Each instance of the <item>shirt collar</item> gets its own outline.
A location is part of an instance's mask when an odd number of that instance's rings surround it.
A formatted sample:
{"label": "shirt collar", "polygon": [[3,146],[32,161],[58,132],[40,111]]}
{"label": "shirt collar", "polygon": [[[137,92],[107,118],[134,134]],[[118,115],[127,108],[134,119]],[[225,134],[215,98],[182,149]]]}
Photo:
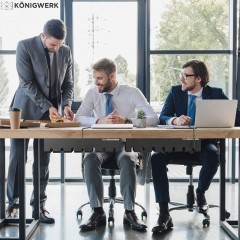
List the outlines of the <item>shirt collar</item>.
{"label": "shirt collar", "polygon": [[193,95],[197,97],[202,97],[202,94],[203,88],[200,88],[202,89],[197,92],[193,94],[188,91],[188,95],[192,94]]}

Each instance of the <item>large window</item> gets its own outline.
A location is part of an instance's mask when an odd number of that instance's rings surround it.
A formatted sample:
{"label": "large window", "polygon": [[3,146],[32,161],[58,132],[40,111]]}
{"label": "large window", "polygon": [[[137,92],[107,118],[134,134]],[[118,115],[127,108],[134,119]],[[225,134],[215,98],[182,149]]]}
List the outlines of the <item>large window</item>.
{"label": "large window", "polygon": [[104,2],[78,1],[73,3],[73,49],[75,65],[74,77],[75,81],[75,100],[83,99],[87,90],[92,83],[91,68],[92,64],[98,60],[105,57],[109,58],[115,61],[117,65],[118,80],[126,82],[132,85],[136,85],[137,45],[137,2]]}
{"label": "large window", "polygon": [[[50,0],[52,1],[45,0],[35,1],[34,4],[42,4],[40,5],[33,5],[33,1],[29,0],[24,1],[4,1],[0,2],[0,63],[0,85],[1,89],[0,96],[0,116],[4,116],[7,114],[9,106],[13,97],[14,93],[18,86],[19,81],[16,69],[15,56],[15,52],[17,45],[18,41],[38,35],[42,32],[44,24],[47,20],[54,18],[60,18],[60,0]],[[51,2],[54,5],[50,5]]]}
{"label": "large window", "polygon": [[232,94],[232,83],[231,72],[228,67],[231,67],[230,42],[230,0],[201,0],[197,1],[193,0],[151,0],[150,3],[150,98],[153,105],[158,105],[159,111],[172,85],[180,84],[178,74],[182,64],[188,60],[193,58],[200,59],[206,62],[209,68],[210,74],[210,85],[223,88],[224,92],[231,98]]}

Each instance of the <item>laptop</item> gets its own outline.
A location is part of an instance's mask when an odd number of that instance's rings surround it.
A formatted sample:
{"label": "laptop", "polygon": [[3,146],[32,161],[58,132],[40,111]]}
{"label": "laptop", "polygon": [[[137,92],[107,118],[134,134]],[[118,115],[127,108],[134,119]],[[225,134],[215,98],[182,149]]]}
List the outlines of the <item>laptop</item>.
{"label": "laptop", "polygon": [[205,128],[209,127],[216,128],[229,128],[234,127],[236,114],[238,100],[218,99],[205,99],[203,100],[197,100],[196,103],[195,125],[195,128]]}
{"label": "laptop", "polygon": [[133,124],[93,124],[92,123],[91,128],[96,129],[131,129],[133,128]]}

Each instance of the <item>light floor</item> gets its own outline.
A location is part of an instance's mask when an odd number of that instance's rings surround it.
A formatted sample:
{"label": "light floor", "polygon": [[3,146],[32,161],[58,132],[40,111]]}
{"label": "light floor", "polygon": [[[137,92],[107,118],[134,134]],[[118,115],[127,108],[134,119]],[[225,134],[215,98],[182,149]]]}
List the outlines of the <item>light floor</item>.
{"label": "light floor", "polygon": [[[219,224],[219,208],[214,208],[210,209],[209,213],[211,217],[210,227],[203,228],[202,224],[203,216],[195,212],[189,212],[185,210],[170,212],[173,219],[174,226],[173,230],[163,234],[153,235],[151,231],[157,220],[158,216],[158,210],[156,205],[152,183],[142,186],[138,185],[137,192],[137,201],[145,206],[149,215],[145,221],[148,226],[147,231],[143,233],[134,231],[127,226],[123,226],[123,214],[124,210],[122,205],[118,204],[115,205],[115,224],[110,226],[102,227],[97,230],[83,233],[79,231],[79,225],[87,220],[91,214],[91,210],[89,206],[85,207],[83,213],[83,219],[76,217],[76,211],[80,205],[88,200],[85,183],[49,183],[47,191],[48,195],[47,208],[56,221],[53,225],[40,224],[40,226],[35,232],[32,239],[37,240],[74,240],[81,239],[90,240],[107,239],[121,240],[125,239],[144,240],[156,239],[177,240],[202,240],[206,239],[213,240],[223,240],[232,239],[222,229]],[[237,184],[226,183],[227,209],[231,214],[230,220],[237,220],[237,201],[238,195]],[[172,200],[185,202],[186,196],[187,183],[177,183],[171,182],[170,185]],[[213,183],[206,195],[208,203],[215,204],[219,204],[219,183]],[[18,236],[18,230],[16,226],[8,226],[0,230],[0,237],[14,237]],[[31,183],[27,183],[27,198],[28,200],[32,189]],[[31,217],[31,208],[27,204],[27,217]],[[136,212],[140,218],[141,211],[139,207],[136,207]],[[106,203],[104,209],[108,213],[108,206]],[[107,183],[105,183],[105,192],[107,195]],[[119,185],[117,182],[118,195],[119,197]]]}

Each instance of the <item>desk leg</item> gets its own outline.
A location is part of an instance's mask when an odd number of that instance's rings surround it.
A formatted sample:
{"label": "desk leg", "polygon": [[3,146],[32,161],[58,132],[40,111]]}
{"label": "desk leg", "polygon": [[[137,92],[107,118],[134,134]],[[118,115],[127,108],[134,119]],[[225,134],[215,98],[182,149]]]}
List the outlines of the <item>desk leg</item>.
{"label": "desk leg", "polygon": [[237,220],[238,228],[238,239],[240,239],[240,228],[239,223],[240,219],[240,138],[238,142],[239,147],[238,151],[239,151],[238,155],[239,154],[238,172],[238,222]]}
{"label": "desk leg", "polygon": [[5,194],[5,139],[0,139],[0,172],[0,215],[1,219],[4,219],[5,217],[5,201],[6,203]]}
{"label": "desk leg", "polygon": [[19,162],[18,165],[19,183],[19,238],[21,239],[25,239],[26,233],[26,217],[25,198],[25,167],[26,157],[27,159],[25,148],[26,150],[26,141],[24,138],[23,142],[24,140],[23,148],[19,149],[19,155],[25,156],[24,157],[24,161]]}
{"label": "desk leg", "polygon": [[225,211],[226,207],[224,206],[226,205],[225,200],[225,166],[226,165],[225,160],[225,139],[221,139],[220,142],[220,221],[225,221]]}
{"label": "desk leg", "polygon": [[41,142],[43,140],[38,139],[38,155],[37,159],[34,160],[34,169],[35,175],[33,179],[34,193],[34,218],[35,220],[39,219],[39,214],[40,200],[39,202],[40,196],[40,191],[39,193],[40,185],[40,180],[39,182],[40,175],[39,170],[40,172],[40,161],[41,147],[43,147],[43,143],[42,145]]}

